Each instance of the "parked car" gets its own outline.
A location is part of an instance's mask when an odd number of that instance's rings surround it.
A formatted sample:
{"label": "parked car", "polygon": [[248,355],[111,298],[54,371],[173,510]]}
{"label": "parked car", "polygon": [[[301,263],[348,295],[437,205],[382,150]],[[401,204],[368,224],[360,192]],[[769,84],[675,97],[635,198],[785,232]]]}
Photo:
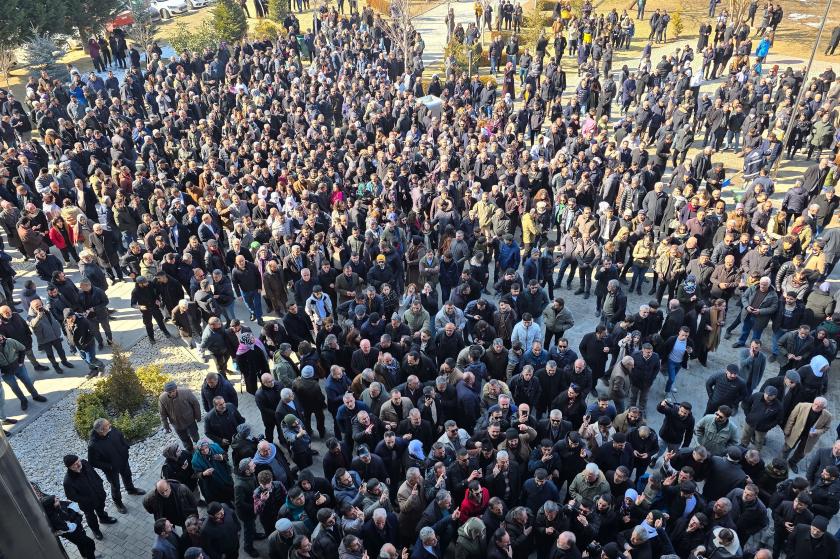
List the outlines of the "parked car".
{"label": "parked car", "polygon": [[[187,0],[151,0],[150,5],[150,11],[153,18],[158,17],[165,20],[170,18],[176,14],[182,14],[187,12],[189,8],[188,7]],[[195,1],[203,1],[201,0],[192,0]]]}

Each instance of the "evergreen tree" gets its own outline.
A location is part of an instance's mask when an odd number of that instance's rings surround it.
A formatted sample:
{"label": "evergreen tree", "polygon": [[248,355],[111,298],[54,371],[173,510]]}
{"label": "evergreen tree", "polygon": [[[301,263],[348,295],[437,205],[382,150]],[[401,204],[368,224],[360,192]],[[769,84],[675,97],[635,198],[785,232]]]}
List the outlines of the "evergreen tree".
{"label": "evergreen tree", "polygon": [[241,40],[245,35],[247,31],[247,20],[244,12],[240,6],[233,0],[219,0],[212,12],[213,17],[212,24],[219,38],[230,43],[235,43]]}
{"label": "evergreen tree", "polygon": [[273,21],[282,24],[288,13],[288,9],[289,5],[287,0],[268,0],[268,18]]}

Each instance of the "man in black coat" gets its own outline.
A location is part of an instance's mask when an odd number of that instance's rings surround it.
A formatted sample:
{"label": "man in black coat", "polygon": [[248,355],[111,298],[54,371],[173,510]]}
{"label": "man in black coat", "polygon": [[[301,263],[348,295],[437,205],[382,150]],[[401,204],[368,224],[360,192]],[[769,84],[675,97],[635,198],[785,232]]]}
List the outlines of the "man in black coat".
{"label": "man in black coat", "polygon": [[92,466],[103,471],[111,486],[112,498],[119,512],[126,515],[127,510],[123,504],[120,486],[120,477],[125,485],[128,493],[134,495],[142,495],[146,493],[134,486],[129,461],[129,444],[120,430],[111,426],[110,421],[101,417],[94,422],[88,445],[88,460]]}
{"label": "man in black coat", "polygon": [[724,373],[719,373],[708,378],[706,382],[706,389],[708,396],[708,400],[706,408],[705,415],[713,413],[722,405],[726,405],[736,410],[742,401],[748,396],[748,392],[745,381],[739,375],[739,366],[732,364],[728,364]]}
{"label": "man in black coat", "polygon": [[110,517],[105,509],[106,494],[101,478],[87,460],[80,459],[77,455],[67,454],[63,460],[67,470],[63,483],[65,495],[69,500],[76,502],[83,513],[96,539],[101,540],[103,536],[98,523],[111,524],[118,522],[115,518]]}
{"label": "man in black coat", "polygon": [[209,372],[206,376],[201,388],[201,394],[202,404],[205,412],[209,412],[213,406],[213,399],[217,396],[223,397],[226,402],[232,403],[238,407],[238,396],[232,384],[223,376],[216,372]]}
{"label": "man in black coat", "polygon": [[747,476],[740,464],[742,457],[742,451],[737,447],[733,446],[729,448],[725,457],[716,456],[710,457],[710,464],[709,475],[703,489],[703,497],[710,502],[725,496],[733,489],[742,485],[747,477]]}
{"label": "man in black coat", "polygon": [[97,223],[93,225],[93,234],[89,236],[90,243],[94,253],[97,257],[100,264],[105,270],[112,283],[118,281],[123,282],[123,272],[120,263],[117,248],[120,244],[117,238],[112,231],[106,229],[100,224]]}
{"label": "man in black coat", "polygon": [[184,527],[186,519],[192,515],[197,515],[197,503],[189,487],[174,480],[168,480],[162,479],[157,482],[154,488],[144,496],[143,503],[144,509],[156,519],[165,518],[176,526]]}
{"label": "man in black coat", "polygon": [[822,516],[815,516],[810,525],[798,524],[789,538],[788,546],[789,552],[787,556],[801,558],[833,558],[838,556],[838,543],[834,535],[828,533],[828,519]]}
{"label": "man in black coat", "polygon": [[241,524],[234,512],[226,503],[210,502],[207,508],[207,518],[201,530],[202,547],[212,559],[227,557],[238,557]]}
{"label": "man in black coat", "polygon": [[241,415],[234,404],[228,402],[221,396],[217,396],[213,398],[213,409],[207,412],[204,419],[204,427],[206,436],[221,446],[225,451],[229,447],[234,435],[237,431],[236,427],[246,421]]}
{"label": "man in black coat", "polygon": [[745,415],[745,422],[741,442],[742,446],[747,447],[754,441],[757,449],[761,451],[765,442],[767,432],[780,424],[782,420],[783,410],[781,403],[778,399],[778,390],[772,386],[766,386],[763,392],[757,392],[745,399],[742,405]]}
{"label": "man in black coat", "polygon": [[666,445],[667,450],[676,450],[682,447],[688,447],[693,437],[695,421],[692,412],[692,404],[686,401],[679,404],[672,403],[667,400],[662,400],[657,406],[657,410],[665,417],[659,432],[659,435]]}
{"label": "man in black coat", "polygon": [[579,345],[580,354],[592,371],[592,390],[594,395],[594,387],[600,378],[604,376],[605,369],[610,353],[610,342],[606,327],[599,324],[594,331],[587,334],[583,337]]}
{"label": "man in black coat", "polygon": [[172,337],[165,325],[163,316],[159,307],[160,302],[160,297],[158,292],[145,276],[138,276],[136,279],[136,285],[132,291],[131,296],[131,306],[140,310],[142,318],[150,343],[154,345],[155,341],[152,320],[154,318],[165,337],[170,338]]}
{"label": "man in black coat", "polygon": [[726,495],[732,505],[731,516],[735,524],[738,537],[740,541],[745,542],[753,535],[764,529],[769,522],[766,507],[758,497],[759,489],[755,484],[749,483],[743,488],[735,488]]}
{"label": "man in black coat", "polygon": [[[281,399],[281,386],[275,382],[274,377],[268,373],[264,373],[260,379],[260,386],[256,392],[254,398],[256,404],[260,412],[261,418],[264,425],[266,441],[274,442],[274,431],[277,426],[275,416],[275,411],[280,403]],[[278,435],[282,434],[278,429]]]}

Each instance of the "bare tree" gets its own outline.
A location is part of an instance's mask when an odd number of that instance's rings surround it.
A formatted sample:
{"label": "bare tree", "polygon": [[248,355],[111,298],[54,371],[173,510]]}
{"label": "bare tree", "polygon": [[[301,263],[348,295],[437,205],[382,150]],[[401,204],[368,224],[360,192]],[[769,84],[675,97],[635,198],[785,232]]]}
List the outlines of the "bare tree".
{"label": "bare tree", "polygon": [[143,50],[153,43],[155,37],[154,26],[150,9],[151,5],[149,0],[129,0],[127,3],[127,8],[130,12],[134,21],[128,32],[129,37],[137,44],[141,45]]}
{"label": "bare tree", "polygon": [[414,49],[414,38],[415,34],[413,24],[413,18],[410,11],[410,4],[409,0],[392,0],[390,3],[390,20],[383,20],[383,31],[391,41],[393,46],[397,48],[401,53],[406,71],[410,71],[411,55]]}

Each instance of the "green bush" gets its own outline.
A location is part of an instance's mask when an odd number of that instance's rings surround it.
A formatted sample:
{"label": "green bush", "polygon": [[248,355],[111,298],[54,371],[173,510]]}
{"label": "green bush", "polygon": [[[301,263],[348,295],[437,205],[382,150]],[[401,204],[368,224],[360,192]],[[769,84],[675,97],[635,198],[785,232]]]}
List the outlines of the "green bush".
{"label": "green bush", "polygon": [[123,350],[117,346],[114,350],[109,376],[101,380],[92,391],[81,394],[77,397],[77,407],[74,417],[74,426],[77,433],[82,439],[86,439],[95,420],[100,417],[107,418],[120,430],[130,442],[142,440],[153,434],[160,426],[157,405],[157,397],[163,390],[163,386],[171,377],[165,374],[160,365],[144,365],[135,370]]}
{"label": "green bush", "polygon": [[97,390],[101,393],[103,402],[105,402],[107,407],[112,408],[118,412],[126,411],[133,412],[140,410],[146,402],[148,394],[137,375],[128,358],[120,347],[114,346],[113,357],[108,376],[97,385]]}
{"label": "green bush", "polygon": [[171,376],[164,373],[161,365],[144,365],[137,368],[136,374],[141,385],[148,395],[155,398],[161,394],[165,383],[171,380]]}
{"label": "green bush", "polygon": [[212,25],[216,33],[218,39],[224,40],[230,43],[237,43],[245,36],[248,27],[247,23],[247,19],[243,10],[234,0],[218,0],[218,2],[212,11]]}
{"label": "green bush", "polygon": [[76,404],[76,411],[74,415],[74,426],[76,431],[80,438],[87,439],[94,421],[99,418],[108,416],[105,406],[96,390],[92,392],[82,393],[77,397]]}
{"label": "green bush", "polygon": [[215,46],[218,42],[214,28],[209,22],[206,21],[196,27],[177,26],[173,34],[168,36],[167,40],[178,53],[182,53],[186,51],[202,53],[206,48]]}
{"label": "green bush", "polygon": [[280,24],[282,24],[288,12],[289,4],[287,0],[268,0],[268,19]]}
{"label": "green bush", "polygon": [[159,413],[155,409],[151,408],[132,414],[125,412],[112,419],[112,424],[121,431],[129,442],[133,442],[142,440],[148,437],[157,431],[160,427]]}

